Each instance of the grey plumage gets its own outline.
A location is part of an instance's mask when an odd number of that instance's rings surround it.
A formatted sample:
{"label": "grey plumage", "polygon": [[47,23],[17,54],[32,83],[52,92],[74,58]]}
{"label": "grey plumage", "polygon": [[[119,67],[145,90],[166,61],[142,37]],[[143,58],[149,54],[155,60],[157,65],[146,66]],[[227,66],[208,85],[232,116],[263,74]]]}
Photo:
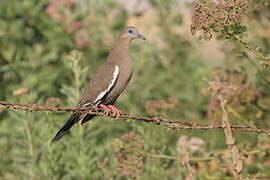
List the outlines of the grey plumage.
{"label": "grey plumage", "polygon": [[[117,99],[125,89],[132,76],[133,72],[133,62],[130,53],[130,48],[132,40],[136,38],[145,39],[145,37],[138,33],[137,29],[134,27],[126,27],[122,32],[119,39],[114,43],[113,47],[110,51],[107,58],[106,62],[98,69],[96,73],[90,81],[87,86],[81,97],[77,107],[83,107],[105,105],[113,105]],[[57,141],[61,139],[61,137],[65,135],[74,124],[81,120],[81,125],[92,119],[96,115],[73,113],[65,124],[58,132],[52,140],[53,141]]]}

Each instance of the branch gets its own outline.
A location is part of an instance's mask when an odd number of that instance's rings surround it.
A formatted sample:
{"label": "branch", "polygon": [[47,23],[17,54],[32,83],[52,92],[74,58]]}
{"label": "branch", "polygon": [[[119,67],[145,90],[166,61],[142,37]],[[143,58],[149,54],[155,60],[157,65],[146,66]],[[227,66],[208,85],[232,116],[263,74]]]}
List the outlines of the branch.
{"label": "branch", "polygon": [[220,106],[223,112],[222,119],[222,124],[224,127],[224,131],[226,143],[231,152],[233,164],[233,176],[234,176],[236,180],[242,180],[241,171],[242,173],[243,167],[243,163],[242,159],[241,154],[238,147],[236,146],[235,139],[232,132],[231,125],[228,118],[228,113],[225,108],[226,100],[225,101],[220,93],[219,98],[220,102]]}
{"label": "branch", "polygon": [[[120,118],[125,119],[131,119],[139,121],[143,121],[152,124],[157,125],[164,126],[171,129],[176,130],[188,129],[193,130],[206,130],[223,129],[225,128],[221,125],[217,126],[214,126],[198,122],[190,122],[177,120],[173,120],[159,117],[149,117],[137,116],[132,114],[126,113],[121,113]],[[32,104],[22,104],[6,102],[0,102],[0,107],[2,106],[1,105],[6,108],[17,110],[22,110],[31,112],[34,111],[50,111],[57,112],[55,111],[62,112],[77,112],[89,114],[94,114],[100,116],[105,116],[109,117],[114,118],[113,114],[111,113],[107,115],[103,114],[103,109],[90,107],[77,107],[69,108],[71,107],[66,108],[58,107],[43,106]],[[241,126],[235,125],[230,127],[234,131],[241,131],[257,133],[263,133],[269,135],[270,135],[270,129],[259,128],[251,126]]]}

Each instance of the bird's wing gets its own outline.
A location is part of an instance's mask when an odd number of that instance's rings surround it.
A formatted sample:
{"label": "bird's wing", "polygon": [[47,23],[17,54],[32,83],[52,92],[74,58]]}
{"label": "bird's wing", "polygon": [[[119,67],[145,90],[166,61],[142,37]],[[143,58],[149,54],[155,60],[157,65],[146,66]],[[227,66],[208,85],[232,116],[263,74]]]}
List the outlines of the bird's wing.
{"label": "bird's wing", "polygon": [[90,105],[96,105],[100,103],[103,97],[105,97],[111,90],[115,85],[118,79],[120,73],[120,69],[119,65],[110,62],[106,62],[101,66],[93,77],[90,81],[82,95],[79,102],[79,106],[83,106],[85,107]]}

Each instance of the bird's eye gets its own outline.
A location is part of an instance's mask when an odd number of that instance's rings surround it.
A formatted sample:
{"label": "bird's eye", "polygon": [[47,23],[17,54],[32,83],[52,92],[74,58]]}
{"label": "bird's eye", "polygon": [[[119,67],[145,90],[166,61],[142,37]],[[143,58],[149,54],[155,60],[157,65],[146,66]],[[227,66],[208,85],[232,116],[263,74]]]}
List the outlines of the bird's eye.
{"label": "bird's eye", "polygon": [[134,32],[131,30],[127,31],[131,34]]}

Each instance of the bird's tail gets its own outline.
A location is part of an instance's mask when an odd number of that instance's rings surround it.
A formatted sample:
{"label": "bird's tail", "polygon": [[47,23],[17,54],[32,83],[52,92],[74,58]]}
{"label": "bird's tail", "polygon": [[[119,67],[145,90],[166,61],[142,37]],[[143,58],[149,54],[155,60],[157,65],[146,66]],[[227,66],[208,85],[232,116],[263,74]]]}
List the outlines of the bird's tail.
{"label": "bird's tail", "polygon": [[52,142],[55,142],[60,140],[69,130],[78,120],[79,117],[80,119],[80,115],[79,113],[75,113],[71,115],[71,116],[61,129],[59,130],[52,140]]}
{"label": "bird's tail", "polygon": [[94,114],[88,114],[82,119],[81,124],[82,125],[89,121],[97,115]]}

